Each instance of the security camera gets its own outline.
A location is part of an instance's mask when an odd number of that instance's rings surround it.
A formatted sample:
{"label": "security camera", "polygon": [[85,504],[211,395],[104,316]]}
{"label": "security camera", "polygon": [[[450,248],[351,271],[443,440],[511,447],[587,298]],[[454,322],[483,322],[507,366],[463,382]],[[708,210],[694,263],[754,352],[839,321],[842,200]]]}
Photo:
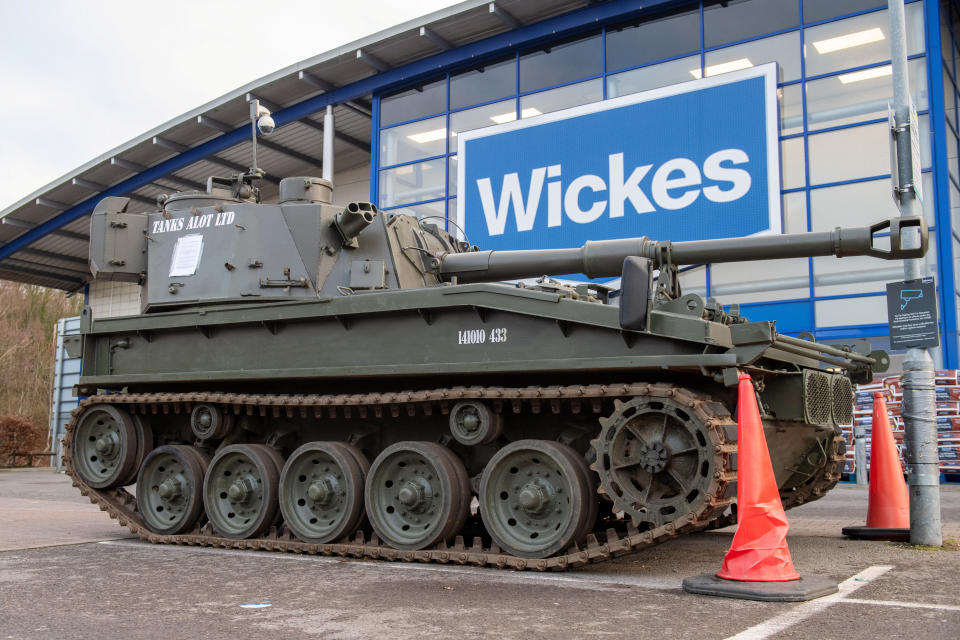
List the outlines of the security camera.
{"label": "security camera", "polygon": [[260,116],[257,122],[257,127],[260,132],[265,135],[268,135],[274,131],[275,127],[275,123],[269,112],[267,114]]}

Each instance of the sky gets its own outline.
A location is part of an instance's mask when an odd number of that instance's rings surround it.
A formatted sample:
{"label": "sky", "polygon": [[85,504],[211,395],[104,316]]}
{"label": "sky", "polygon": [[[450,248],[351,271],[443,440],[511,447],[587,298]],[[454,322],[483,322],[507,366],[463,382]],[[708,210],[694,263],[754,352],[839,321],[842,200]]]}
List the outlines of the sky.
{"label": "sky", "polygon": [[92,159],[177,116],[274,71],[384,29],[454,4],[452,0],[351,0],[345,3],[328,0],[274,0],[268,3],[249,0],[0,0],[0,210]]}

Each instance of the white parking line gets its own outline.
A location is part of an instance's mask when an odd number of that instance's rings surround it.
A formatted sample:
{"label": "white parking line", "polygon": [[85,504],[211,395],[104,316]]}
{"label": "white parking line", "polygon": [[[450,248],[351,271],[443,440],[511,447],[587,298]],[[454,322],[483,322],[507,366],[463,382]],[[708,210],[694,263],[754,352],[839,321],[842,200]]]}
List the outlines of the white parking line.
{"label": "white parking line", "polygon": [[822,611],[839,601],[847,601],[846,596],[892,569],[892,566],[872,566],[840,583],[838,593],[802,603],[780,615],[754,626],[726,639],[727,640],[762,640],[782,631]]}
{"label": "white parking line", "polygon": [[657,590],[680,590],[682,579],[651,576],[647,577],[580,571],[567,573],[506,571],[496,569],[466,566],[451,566],[394,561],[390,562],[371,562],[340,557],[317,556],[261,551],[226,549],[203,547],[186,547],[178,545],[153,545],[147,542],[118,540],[97,542],[102,545],[147,549],[160,552],[183,552],[188,551],[207,554],[236,556],[252,559],[261,559],[309,562],[327,564],[338,564],[353,570],[388,572],[432,572],[471,577],[502,583],[539,584],[589,590],[611,586],[629,586]]}
{"label": "white parking line", "polygon": [[929,609],[955,611],[960,611],[960,606],[926,603],[880,600],[845,598],[842,603],[864,604],[895,607],[912,608]]}

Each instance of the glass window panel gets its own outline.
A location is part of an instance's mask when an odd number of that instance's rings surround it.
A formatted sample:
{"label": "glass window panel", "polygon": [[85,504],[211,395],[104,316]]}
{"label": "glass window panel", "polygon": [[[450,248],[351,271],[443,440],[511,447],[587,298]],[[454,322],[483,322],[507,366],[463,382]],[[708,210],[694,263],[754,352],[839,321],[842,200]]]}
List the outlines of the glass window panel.
{"label": "glass window panel", "polygon": [[446,94],[446,78],[432,83],[415,88],[381,99],[380,108],[381,125],[385,126],[436,114],[446,110],[447,103]]}
{"label": "glass window panel", "polygon": [[798,31],[705,53],[705,70],[708,77],[725,71],[754,66],[769,62],[778,62],[779,82],[787,82],[799,79],[801,75],[800,50],[800,35]]}
{"label": "glass window panel", "polygon": [[[960,237],[960,191],[951,181],[949,185],[950,203],[950,211],[951,225],[954,233]],[[960,260],[960,255],[954,249],[954,256]],[[960,283],[960,280],[955,281]]]}
{"label": "glass window panel", "polygon": [[381,130],[380,137],[380,166],[388,166],[440,155],[446,153],[446,143],[447,133],[445,125],[445,117],[441,116]]}
{"label": "glass window panel", "polygon": [[691,293],[697,293],[701,295],[706,295],[706,266],[700,266],[695,268],[680,272],[679,279],[681,290],[684,294]]}
{"label": "glass window panel", "polygon": [[954,258],[954,282],[960,282],[960,243],[954,237],[952,240],[952,247]]}
{"label": "glass window panel", "polygon": [[508,100],[450,114],[450,151],[454,153],[457,149],[457,134],[463,132],[512,121],[516,119],[516,100]]}
{"label": "glass window panel", "polygon": [[781,143],[781,165],[782,189],[790,189],[805,186],[804,149],[804,141],[802,137],[784,139]]}
{"label": "glass window panel", "polygon": [[796,192],[782,195],[782,215],[783,219],[784,233],[790,234],[795,233],[802,233],[807,231],[807,220],[806,197],[805,192]]}
{"label": "glass window panel", "polygon": [[430,218],[430,222],[436,222],[442,229],[445,220],[444,201],[440,201],[427,203],[394,209],[384,212],[389,215],[400,214],[411,215],[419,219]]}
{"label": "glass window panel", "polygon": [[711,269],[711,296],[716,297],[722,304],[745,303],[804,298],[809,297],[809,284],[808,261],[805,257],[796,259],[766,260],[761,263],[749,262],[712,264]]}
{"label": "glass window panel", "polygon": [[808,150],[811,184],[822,184],[890,173],[889,150],[889,127],[886,121],[874,124],[866,125],[808,136],[809,144]]}
{"label": "glass window panel", "polygon": [[798,4],[796,0],[724,0],[706,3],[704,10],[704,39],[706,48],[712,47],[798,26],[799,22]]}
{"label": "glass window panel", "polygon": [[871,296],[867,297],[816,301],[815,306],[815,315],[817,327],[852,326],[867,324],[886,324],[887,320],[886,300],[885,296]]}
{"label": "glass window panel", "polygon": [[[879,118],[887,117],[887,108],[892,99],[892,81],[890,64],[861,71],[834,76],[811,81],[806,84],[807,100],[807,121],[809,131]],[[909,72],[912,96],[918,111],[927,109],[928,102],[927,79],[924,58],[909,61]]]}
{"label": "glass window panel", "polygon": [[[885,61],[890,59],[889,26],[888,13],[884,10],[807,28],[804,33],[806,70],[808,77]],[[906,7],[907,33],[908,54],[922,53],[924,48],[922,3],[914,3]]]}
{"label": "glass window panel", "polygon": [[949,175],[953,178],[953,180],[959,183],[957,167],[958,165],[958,141],[956,136],[948,126],[946,138],[947,142],[946,146],[948,158],[947,167]]}
{"label": "glass window panel", "polygon": [[509,60],[480,67],[451,76],[450,85],[450,107],[454,109],[489,101],[508,96],[516,92],[516,60],[512,58]]}
{"label": "glass window panel", "polygon": [[[828,231],[838,227],[859,227],[868,226],[882,219],[899,216],[899,211],[892,199],[890,179],[885,178],[876,180],[810,190],[811,231]],[[925,191],[924,214],[929,224],[933,225],[933,195]]]}
{"label": "glass window panel", "polygon": [[525,118],[562,109],[602,100],[603,79],[597,79],[521,97],[521,116]]}
{"label": "glass window panel", "polygon": [[948,75],[944,71],[943,76],[943,89],[945,105],[945,113],[948,122],[956,129],[956,90]]}
{"label": "glass window panel", "polygon": [[612,98],[683,82],[693,80],[692,70],[700,71],[700,56],[697,55],[615,74],[608,77],[607,94],[608,98]]}
{"label": "glass window panel", "polygon": [[789,135],[802,132],[803,128],[803,120],[802,85],[797,84],[779,88],[777,92],[778,94],[781,122],[780,120],[781,135]]}
{"label": "glass window panel", "polygon": [[452,154],[448,159],[448,183],[447,192],[448,196],[455,196],[457,193],[457,183],[458,177],[457,173],[458,169],[457,156]]}
{"label": "glass window panel", "polygon": [[869,9],[877,8],[881,6],[886,7],[886,3],[881,0],[803,0],[803,18],[805,23],[816,22]]}
{"label": "glass window panel", "polygon": [[379,183],[380,207],[388,207],[434,199],[444,197],[446,177],[445,158],[441,158],[424,162],[380,171]]}
{"label": "glass window panel", "polygon": [[639,65],[700,50],[699,10],[694,10],[657,18],[638,24],[628,25],[607,30],[606,39],[606,62],[608,71]]}
{"label": "glass window panel", "polygon": [[525,54],[520,57],[520,91],[525,92],[573,81],[582,78],[602,73],[602,44],[600,34],[568,43],[553,46]]}
{"label": "glass window panel", "polygon": [[918,123],[920,146],[922,162],[921,164],[922,168],[929,168],[932,162],[931,155],[931,137],[929,125],[929,115],[918,115]]}

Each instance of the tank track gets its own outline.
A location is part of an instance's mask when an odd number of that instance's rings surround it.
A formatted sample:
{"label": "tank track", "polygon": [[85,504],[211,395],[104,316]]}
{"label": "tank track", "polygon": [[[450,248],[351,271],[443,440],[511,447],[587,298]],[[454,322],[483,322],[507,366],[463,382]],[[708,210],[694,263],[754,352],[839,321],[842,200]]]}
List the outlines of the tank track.
{"label": "tank track", "polygon": [[[838,433],[833,439],[827,452],[827,462],[817,469],[806,481],[797,487],[780,493],[781,501],[784,509],[788,510],[819,499],[835,487],[842,477],[842,472],[845,461],[846,443],[843,435]],[[705,529],[712,530],[733,525],[737,523],[736,505],[734,503],[730,511],[712,521]]]}
{"label": "tank track", "polygon": [[[463,387],[391,393],[321,395],[276,395],[213,393],[106,394],[85,398],[73,412],[64,437],[64,463],[67,472],[83,495],[141,539],[156,544],[172,544],[299,553],[357,558],[467,565],[520,570],[563,570],[595,563],[637,551],[710,525],[732,503],[736,480],[735,462],[736,444],[726,439],[733,423],[728,414],[708,397],[694,395],[690,391],[663,384],[603,385],[508,388],[498,387]],[[157,535],[146,528],[138,512],[135,497],[123,488],[100,490],[89,487],[76,472],[72,458],[72,434],[79,418],[88,406],[101,403],[118,405],[143,415],[178,413],[189,414],[192,403],[214,403],[231,406],[234,414],[292,416],[335,417],[337,413],[382,416],[429,414],[437,410],[447,413],[454,402],[464,399],[486,399],[495,410],[519,412],[526,406],[534,413],[549,411],[557,413],[565,406],[575,413],[587,411],[600,414],[604,400],[629,398],[646,394],[670,396],[692,408],[707,426],[718,459],[708,498],[697,513],[688,513],[660,527],[640,532],[630,521],[599,521],[609,528],[591,532],[582,546],[571,547],[566,553],[542,559],[525,559],[505,553],[494,544],[485,547],[482,538],[474,537],[470,546],[458,535],[452,545],[443,544],[427,550],[407,551],[393,549],[361,530],[353,538],[326,544],[305,543],[297,539],[284,527],[272,528],[266,536],[254,539],[236,540],[218,536],[208,522],[185,535]]]}

